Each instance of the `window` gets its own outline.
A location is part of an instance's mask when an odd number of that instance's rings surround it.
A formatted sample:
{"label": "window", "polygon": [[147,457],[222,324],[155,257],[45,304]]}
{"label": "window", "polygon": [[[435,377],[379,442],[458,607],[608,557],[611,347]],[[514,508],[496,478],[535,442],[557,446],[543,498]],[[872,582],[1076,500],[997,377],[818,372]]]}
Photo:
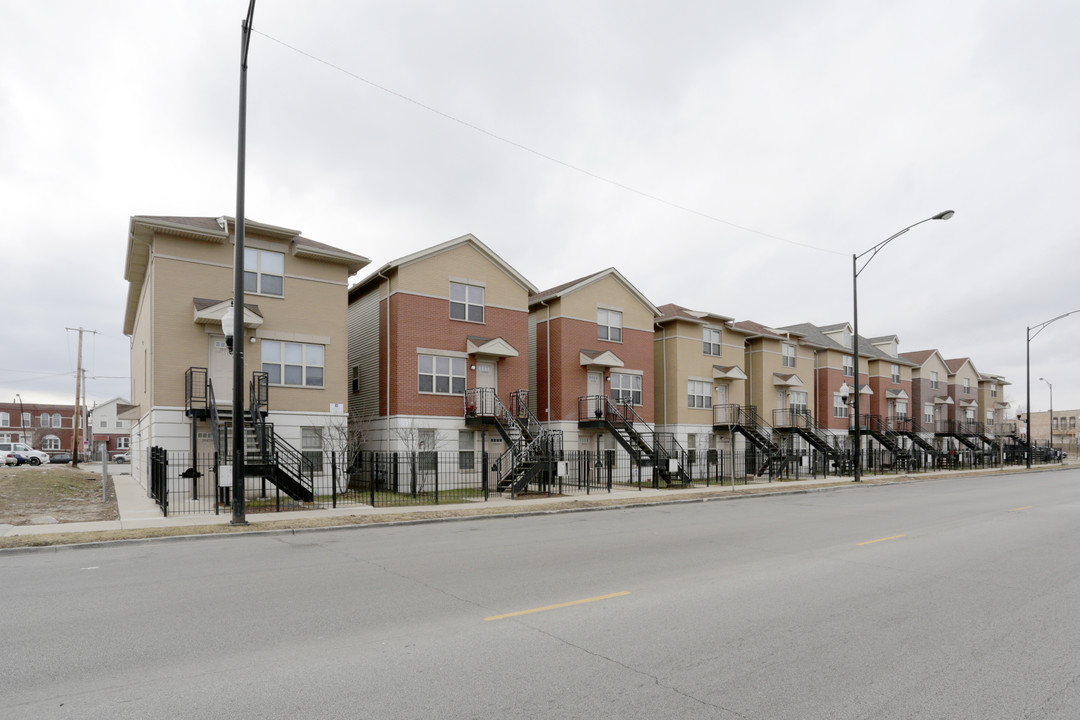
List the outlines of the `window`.
{"label": "window", "polygon": [[963,388],[965,394],[970,394],[970,379],[966,377],[963,380]]}
{"label": "window", "polygon": [[904,419],[908,417],[908,406],[906,401],[897,401],[895,407],[895,414],[898,419]]}
{"label": "window", "polygon": [[930,376],[931,383],[930,384],[932,389],[938,389],[938,375],[937,371],[931,371]]}
{"label": "window", "polygon": [[117,448],[124,450],[129,449],[130,446],[129,437],[125,436],[117,437]]}
{"label": "window", "polygon": [[352,393],[358,393],[360,384],[359,380],[360,370],[359,365],[353,365],[350,370],[350,388]]}
{"label": "window", "polygon": [[1076,417],[1074,416],[1070,416],[1069,421],[1069,428],[1072,429],[1076,427]]}
{"label": "window", "polygon": [[116,428],[120,429],[124,428],[124,422],[126,421],[120,420],[118,419],[115,424]]}
{"label": "window", "polygon": [[849,329],[845,328],[842,333],[843,343],[844,347],[852,347],[852,333]]}
{"label": "window", "polygon": [[711,408],[711,383],[692,380],[688,380],[688,407],[693,408]]}
{"label": "window", "polygon": [[49,435],[42,438],[41,449],[45,451],[57,451],[61,449],[60,439],[57,436]]}
{"label": "window", "polygon": [[458,443],[459,447],[459,469],[464,470],[471,470],[475,469],[475,434],[471,431],[458,431],[459,439]]}
{"label": "window", "polygon": [[454,319],[480,323],[484,323],[484,288],[482,287],[450,282],[450,318]]}
{"label": "window", "polygon": [[854,370],[853,357],[845,355],[843,358],[843,375],[846,377],[854,377]]}
{"label": "window", "polygon": [[788,343],[782,343],[782,363],[784,368],[796,368],[796,349],[794,344]]}
{"label": "window", "polygon": [[420,429],[418,433],[419,470],[428,472],[437,470],[437,452],[435,449],[437,442],[436,429]]}
{"label": "window", "polygon": [[102,428],[107,428],[108,424],[108,419],[104,418],[100,420],[99,427]]}
{"label": "window", "polygon": [[0,412],[0,427],[10,427],[10,417],[9,413],[5,412]]}
{"label": "window", "polygon": [[848,406],[846,401],[846,397],[840,394],[834,394],[834,402],[833,409],[835,418],[845,418],[849,417],[848,410]]}
{"label": "window", "polygon": [[721,341],[721,330],[710,328],[704,328],[703,333],[704,354],[712,356],[722,356]]}
{"label": "window", "polygon": [[925,423],[932,424],[934,423],[935,415],[934,406],[932,403],[924,404],[924,415],[923,419]]}
{"label": "window", "polygon": [[25,412],[21,412],[21,422],[20,427],[26,428],[32,425],[31,413]]}
{"label": "window", "polygon": [[1052,426],[1054,430],[1058,430],[1058,417],[1057,419],[1056,417],[1052,419]]}
{"label": "window", "polygon": [[895,364],[891,364],[891,381],[894,383],[898,383],[901,381],[900,374],[900,370],[899,365]]}
{"label": "window", "polygon": [[324,346],[320,345],[278,341],[262,340],[262,370],[267,373],[269,384],[294,386],[323,387],[324,381]]}
{"label": "window", "polygon": [[808,409],[807,405],[808,399],[808,393],[805,391],[791,391],[789,394],[789,408],[791,412],[796,414],[801,413],[806,413]]}
{"label": "window", "polygon": [[422,393],[455,394],[464,394],[465,390],[466,370],[466,360],[462,358],[453,358],[442,356],[418,355],[418,391]]}
{"label": "window", "polygon": [[617,311],[598,309],[598,339],[616,342],[621,342],[622,338],[622,313]]}
{"label": "window", "polygon": [[991,383],[990,388],[990,395],[993,399],[997,397],[997,384],[995,383]]}
{"label": "window", "polygon": [[60,413],[53,413],[52,418],[52,428],[62,428],[62,418]]}
{"label": "window", "polygon": [[250,248],[245,248],[244,270],[245,292],[257,293],[268,295],[283,296],[284,254],[275,252]]}
{"label": "window", "polygon": [[39,426],[45,428],[50,427],[50,415],[47,413],[42,413],[39,417]]}
{"label": "window", "polygon": [[616,402],[628,402],[634,405],[642,405],[642,376],[623,373],[612,372],[610,376],[611,392],[611,399]]}
{"label": "window", "polygon": [[323,441],[322,432],[323,428],[319,427],[301,427],[301,451],[304,458],[310,465],[313,472],[321,472],[323,468]]}

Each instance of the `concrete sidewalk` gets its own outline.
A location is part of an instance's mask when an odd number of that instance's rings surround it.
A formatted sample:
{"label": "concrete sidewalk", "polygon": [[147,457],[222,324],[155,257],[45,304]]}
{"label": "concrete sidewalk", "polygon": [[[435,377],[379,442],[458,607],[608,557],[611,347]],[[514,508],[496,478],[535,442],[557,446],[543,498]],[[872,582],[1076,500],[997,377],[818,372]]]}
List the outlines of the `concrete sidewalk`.
{"label": "concrete sidewalk", "polygon": [[[483,508],[485,516],[498,516],[492,509],[502,509],[507,514],[546,511],[557,505],[563,511],[569,506],[595,507],[598,500],[610,507],[631,504],[675,502],[691,499],[696,500],[798,491],[829,486],[856,487],[848,477],[829,476],[810,479],[752,483],[748,485],[700,487],[673,489],[630,489],[584,495],[514,500],[494,494],[485,502],[470,506],[457,504],[441,505],[378,507],[356,504],[327,509],[261,513],[247,513],[247,521],[256,527],[262,523],[305,519],[389,515],[405,515],[417,520],[453,509],[461,510],[468,507]],[[0,537],[176,527],[227,525],[231,522],[231,511],[222,507],[222,514],[192,514],[164,517],[158,505],[146,495],[146,490],[129,474],[111,474],[117,500],[119,520],[111,521],[41,524],[12,526],[0,524]],[[863,476],[868,486],[899,481],[911,481],[937,478],[1029,472],[1024,467],[1009,467],[1000,469],[944,471],[906,475]],[[1031,471],[1069,468],[1070,464],[1035,467]]]}

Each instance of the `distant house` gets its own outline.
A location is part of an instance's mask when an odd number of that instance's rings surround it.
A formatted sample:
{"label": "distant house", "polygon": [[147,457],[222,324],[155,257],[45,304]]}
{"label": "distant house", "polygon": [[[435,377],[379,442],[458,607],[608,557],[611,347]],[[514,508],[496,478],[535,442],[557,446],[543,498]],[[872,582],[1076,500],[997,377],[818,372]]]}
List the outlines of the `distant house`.
{"label": "distant house", "polygon": [[[228,217],[134,216],[130,218],[125,271],[128,290],[123,332],[131,338],[131,405],[118,416],[131,422],[132,472],[142,482],[147,482],[146,462],[151,447],[229,457],[233,438],[232,363],[221,322],[232,301],[235,221]],[[276,437],[302,451],[307,461],[321,467],[325,438],[337,426],[345,424],[348,278],[370,263],[365,257],[303,237],[301,231],[249,221],[245,222],[244,371],[244,410],[267,421]],[[256,408],[247,406],[253,382],[260,392]],[[207,492],[214,479],[204,472],[200,493]]]}
{"label": "distant house", "polygon": [[95,405],[90,411],[88,439],[93,452],[97,453],[103,444],[109,458],[130,451],[130,421],[120,417],[120,413],[130,405],[129,401],[117,397],[100,404]]}
{"label": "distant house", "polygon": [[[33,448],[52,454],[71,451],[74,438],[74,422],[75,418],[74,405],[14,401],[12,402],[0,402],[0,442],[25,443]],[[85,410],[80,425],[80,437],[85,439],[87,424]]]}

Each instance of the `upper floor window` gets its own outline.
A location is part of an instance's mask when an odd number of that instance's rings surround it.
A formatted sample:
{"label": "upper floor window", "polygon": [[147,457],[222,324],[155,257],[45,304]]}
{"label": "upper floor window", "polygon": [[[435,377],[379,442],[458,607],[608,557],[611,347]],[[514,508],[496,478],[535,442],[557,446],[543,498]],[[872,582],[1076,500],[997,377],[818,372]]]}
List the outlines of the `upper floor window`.
{"label": "upper floor window", "polygon": [[108,422],[107,418],[102,418],[99,424],[100,428],[107,428],[108,426]]}
{"label": "upper floor window", "polygon": [[50,421],[51,419],[49,413],[42,413],[39,418],[39,426],[45,428],[50,427]]}
{"label": "upper floor window", "polygon": [[896,364],[891,364],[891,381],[894,383],[900,383],[900,367]]}
{"label": "upper floor window", "polygon": [[998,393],[997,390],[997,384],[995,383],[991,383],[990,386],[990,395],[992,398],[996,398]]}
{"label": "upper floor window", "polygon": [[360,388],[360,365],[353,365],[350,370],[350,389],[352,393],[358,393]]}
{"label": "upper floor window", "polygon": [[924,404],[924,416],[923,418],[924,422],[932,424],[935,420],[935,408],[932,403]]}
{"label": "upper floor window", "polygon": [[833,404],[834,417],[839,418],[845,418],[849,417],[848,411],[848,407],[845,396],[840,394],[834,394],[834,406]]}
{"label": "upper floor window", "polygon": [[26,428],[32,426],[32,420],[31,413],[27,412],[21,412],[21,422],[20,427]]}
{"label": "upper floor window", "polygon": [[852,347],[852,335],[851,331],[845,328],[842,333],[843,343],[844,347]]}
{"label": "upper floor window", "polygon": [[62,428],[62,418],[60,413],[53,413],[52,418],[52,428]]}
{"label": "upper floor window", "polygon": [[9,413],[5,412],[0,412],[0,427],[10,427],[10,417]]}
{"label": "upper floor window", "polygon": [[484,287],[450,282],[450,319],[465,320],[480,323],[484,323]]}
{"label": "upper floor window", "polygon": [[121,436],[117,438],[117,449],[129,449],[129,436]]}
{"label": "upper floor window", "polygon": [[603,309],[598,309],[598,339],[616,342],[621,342],[622,338],[622,312]]}
{"label": "upper floor window", "polygon": [[808,409],[808,395],[807,391],[791,391],[789,394],[789,408],[792,413],[806,413]]}
{"label": "upper floor window", "polygon": [[845,355],[843,358],[843,375],[847,377],[854,377],[854,364],[853,357]]}
{"label": "upper floor window", "polygon": [[418,355],[418,391],[422,393],[455,394],[464,394],[466,382],[466,360],[462,358],[453,358],[444,356]]}
{"label": "upper floor window", "polygon": [[1052,419],[1052,425],[1053,429],[1057,430],[1058,428],[1058,417],[1057,419],[1056,417]]}
{"label": "upper floor window", "polygon": [[323,345],[262,340],[262,370],[268,374],[269,384],[315,387],[324,387],[324,360],[325,350]]}
{"label": "upper floor window", "polygon": [[628,402],[634,405],[642,405],[642,376],[623,373],[612,372],[610,376],[611,394],[611,399],[616,402]]}
{"label": "upper floor window", "polygon": [[721,330],[710,328],[703,328],[703,338],[704,354],[712,356],[721,356],[722,352],[721,345]]}
{"label": "upper floor window", "polygon": [[121,428],[121,429],[125,427],[125,421],[117,419],[116,424],[115,423],[116,428]]}
{"label": "upper floor window", "polygon": [[245,248],[244,264],[245,268],[245,292],[257,293],[268,295],[283,296],[284,253],[249,248]]}
{"label": "upper floor window", "polygon": [[938,375],[937,371],[930,371],[930,384],[932,389],[938,389]]}
{"label": "upper floor window", "polygon": [[796,368],[796,348],[794,344],[788,343],[782,343],[782,363],[784,368]]}
{"label": "upper floor window", "polygon": [[1070,416],[1069,421],[1069,425],[1070,429],[1075,428],[1076,426],[1076,417],[1074,416]]}
{"label": "upper floor window", "polygon": [[965,395],[970,393],[970,379],[966,377],[963,380],[963,387]]}
{"label": "upper floor window", "polygon": [[707,382],[688,380],[688,407],[693,408],[711,408],[711,384]]}

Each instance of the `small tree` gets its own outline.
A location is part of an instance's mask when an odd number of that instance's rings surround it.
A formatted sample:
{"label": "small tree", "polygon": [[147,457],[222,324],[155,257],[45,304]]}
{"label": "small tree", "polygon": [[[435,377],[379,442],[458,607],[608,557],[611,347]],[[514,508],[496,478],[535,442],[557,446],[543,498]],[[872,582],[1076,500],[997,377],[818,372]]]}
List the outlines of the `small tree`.
{"label": "small tree", "polygon": [[405,448],[409,456],[410,470],[410,491],[414,496],[423,492],[428,478],[437,473],[437,464],[438,460],[437,451],[443,442],[438,430],[429,428],[417,428],[411,420],[409,423],[396,428],[394,433],[399,441]]}

